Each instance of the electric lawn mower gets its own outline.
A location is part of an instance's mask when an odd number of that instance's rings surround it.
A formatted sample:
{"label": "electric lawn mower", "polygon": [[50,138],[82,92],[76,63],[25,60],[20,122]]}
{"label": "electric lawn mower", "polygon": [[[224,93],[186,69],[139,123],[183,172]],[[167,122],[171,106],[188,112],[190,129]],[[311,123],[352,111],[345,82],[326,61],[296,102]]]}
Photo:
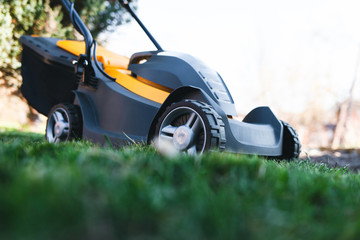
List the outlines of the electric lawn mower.
{"label": "electric lawn mower", "polygon": [[30,36],[23,36],[19,39],[23,46],[22,69],[23,83],[20,89],[30,105],[42,114],[48,116],[46,128],[46,140],[54,143],[80,138],[84,138],[97,143],[106,144],[109,140],[113,145],[121,146],[130,142],[144,142],[149,144],[157,138],[159,144],[169,144],[178,151],[192,154],[201,153],[209,149],[217,149],[248,154],[254,154],[285,159],[291,159],[299,156],[301,146],[295,130],[288,124],[278,120],[269,107],[259,107],[253,110],[241,121],[234,119],[237,115],[233,100],[221,76],[191,55],[163,50],[133,11],[128,1],[120,0],[121,4],[139,24],[156,47],[156,51],[139,52],[132,55],[130,59],[111,52],[97,45],[92,36],[69,0],[61,0],[69,12],[74,28],[84,36],[84,41],[76,41]]}

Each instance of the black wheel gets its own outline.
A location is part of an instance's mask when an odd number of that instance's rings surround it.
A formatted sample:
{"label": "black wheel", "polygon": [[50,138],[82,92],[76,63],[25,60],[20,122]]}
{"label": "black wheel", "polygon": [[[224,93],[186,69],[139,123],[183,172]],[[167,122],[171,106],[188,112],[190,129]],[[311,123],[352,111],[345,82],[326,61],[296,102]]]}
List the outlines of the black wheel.
{"label": "black wheel", "polygon": [[287,123],[283,121],[281,121],[281,122],[283,126],[283,152],[279,159],[291,160],[295,158],[297,159],[299,157],[301,150],[301,146],[300,141],[298,137],[298,135],[293,127],[292,127]]}
{"label": "black wheel", "polygon": [[221,117],[213,108],[213,107],[205,103],[193,100],[185,100],[180,102],[170,105],[161,116],[156,126],[155,137],[156,137],[159,145],[166,144],[170,145],[180,152],[185,152],[189,154],[195,154],[202,153],[206,150],[213,149],[217,149],[224,150],[226,141],[224,124]]}
{"label": "black wheel", "polygon": [[81,115],[79,107],[72,104],[66,104],[60,104],[56,105],[50,110],[47,121],[46,128],[45,136],[47,140],[51,143],[56,143],[64,141],[68,141],[74,139],[81,138],[82,131],[81,127],[82,123]]}

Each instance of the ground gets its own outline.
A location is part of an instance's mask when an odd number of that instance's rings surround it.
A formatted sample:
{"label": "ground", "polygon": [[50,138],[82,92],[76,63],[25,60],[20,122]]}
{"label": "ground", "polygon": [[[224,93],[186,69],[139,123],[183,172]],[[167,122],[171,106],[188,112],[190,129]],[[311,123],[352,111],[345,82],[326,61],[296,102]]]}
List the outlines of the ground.
{"label": "ground", "polygon": [[[31,110],[24,99],[12,88],[8,88],[3,85],[0,88],[0,126],[5,127],[17,128],[17,129],[36,132],[43,133],[45,128],[46,117],[36,113],[33,109]],[[346,167],[357,172],[360,170],[360,149],[353,148],[349,149],[340,149],[334,150],[326,148],[311,148],[302,140],[303,146],[301,158],[305,159],[309,158],[312,162],[328,164],[331,167]],[[29,115],[33,114],[32,119],[29,119]],[[301,130],[300,128],[300,139],[301,137]]]}
{"label": "ground", "polygon": [[[328,166],[333,167],[346,167],[351,170],[358,172],[360,169],[360,149],[339,149],[335,150],[327,149],[323,149],[321,150],[312,150],[308,152],[309,157],[312,162],[321,163],[327,164]],[[306,157],[302,158],[306,159]]]}

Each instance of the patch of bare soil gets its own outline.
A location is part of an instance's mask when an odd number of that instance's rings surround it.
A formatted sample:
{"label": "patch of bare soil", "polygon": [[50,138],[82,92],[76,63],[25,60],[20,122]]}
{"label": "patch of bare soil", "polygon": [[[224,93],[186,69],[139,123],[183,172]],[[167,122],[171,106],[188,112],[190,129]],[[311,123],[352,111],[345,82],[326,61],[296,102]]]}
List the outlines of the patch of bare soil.
{"label": "patch of bare soil", "polygon": [[345,167],[349,169],[350,170],[357,172],[360,170],[360,149],[340,149],[334,150],[328,149],[324,149],[322,150],[312,150],[308,152],[308,158],[309,158],[311,162],[318,163],[322,163],[326,164],[330,167],[341,167],[339,168]]}

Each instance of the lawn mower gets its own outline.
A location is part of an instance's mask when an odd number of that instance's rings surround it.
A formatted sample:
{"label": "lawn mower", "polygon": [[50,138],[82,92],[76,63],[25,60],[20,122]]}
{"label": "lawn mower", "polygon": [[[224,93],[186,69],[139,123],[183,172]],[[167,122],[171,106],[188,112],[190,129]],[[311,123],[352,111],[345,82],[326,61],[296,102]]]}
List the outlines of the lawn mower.
{"label": "lawn mower", "polygon": [[157,139],[158,145],[170,145],[179,152],[198,154],[210,149],[216,149],[245,154],[254,154],[276,158],[287,159],[298,158],[301,147],[298,136],[290,125],[277,119],[269,107],[259,107],[251,111],[242,121],[236,120],[237,114],[233,100],[227,87],[219,74],[194,57],[183,53],[165,51],[146,28],[131,8],[131,2],[120,0],[122,5],[138,23],[155,46],[157,50],[135,53],[129,58],[117,54],[97,45],[88,29],[74,8],[74,4],[68,0],[61,1],[69,12],[74,28],[84,37],[84,41],[65,40],[32,36],[23,36],[19,39],[23,47],[21,72],[23,79],[21,90],[28,103],[39,112],[48,117],[45,136],[48,141],[56,143],[73,139],[82,138],[101,144],[111,144],[115,146],[123,146],[130,143],[151,143]]}

